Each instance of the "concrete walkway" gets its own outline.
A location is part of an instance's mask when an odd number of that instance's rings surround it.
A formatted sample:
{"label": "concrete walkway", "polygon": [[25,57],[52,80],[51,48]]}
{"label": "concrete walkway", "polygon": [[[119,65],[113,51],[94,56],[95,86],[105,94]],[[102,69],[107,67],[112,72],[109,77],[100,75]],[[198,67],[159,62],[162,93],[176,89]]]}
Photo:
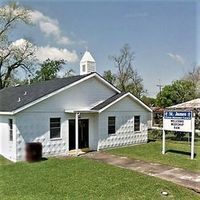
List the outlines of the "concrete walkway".
{"label": "concrete walkway", "polygon": [[185,187],[193,190],[199,193],[200,193],[200,173],[196,173],[192,172],[182,169],[156,163],[152,163],[139,160],[130,159],[126,157],[122,157],[114,155],[109,154],[104,152],[92,152],[84,155],[84,157],[99,161],[116,166],[123,168],[140,172],[151,176],[158,177],[165,180],[181,185]]}

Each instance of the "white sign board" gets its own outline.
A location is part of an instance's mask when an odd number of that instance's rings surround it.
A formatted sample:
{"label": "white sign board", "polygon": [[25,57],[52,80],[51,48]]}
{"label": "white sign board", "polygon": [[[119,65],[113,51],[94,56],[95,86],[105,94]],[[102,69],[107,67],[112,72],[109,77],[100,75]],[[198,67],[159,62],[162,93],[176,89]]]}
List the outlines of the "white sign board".
{"label": "white sign board", "polygon": [[190,111],[166,111],[164,112],[163,123],[163,129],[166,130],[172,131],[185,132],[192,132],[192,127],[193,129],[192,122],[192,112]]}
{"label": "white sign board", "polygon": [[191,159],[194,159],[194,147],[195,129],[195,118],[193,115],[192,111],[164,111],[163,122],[163,148],[162,153],[165,154],[165,132],[166,130],[180,132],[191,132],[191,137],[192,135],[191,142]]}

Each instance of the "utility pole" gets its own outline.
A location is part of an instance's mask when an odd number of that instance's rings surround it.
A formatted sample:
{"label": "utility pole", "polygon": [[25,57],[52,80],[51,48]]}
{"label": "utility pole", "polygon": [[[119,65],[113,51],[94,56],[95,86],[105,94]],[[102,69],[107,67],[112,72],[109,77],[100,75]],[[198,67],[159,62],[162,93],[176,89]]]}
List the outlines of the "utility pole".
{"label": "utility pole", "polygon": [[155,85],[159,88],[159,92],[161,95],[162,89],[164,85],[162,85],[160,79],[159,80],[159,84]]}

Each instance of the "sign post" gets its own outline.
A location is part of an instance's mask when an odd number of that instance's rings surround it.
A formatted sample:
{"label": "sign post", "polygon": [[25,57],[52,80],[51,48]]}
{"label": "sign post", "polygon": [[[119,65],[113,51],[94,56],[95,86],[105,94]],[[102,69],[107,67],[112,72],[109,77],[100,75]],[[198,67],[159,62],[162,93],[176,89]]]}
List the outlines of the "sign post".
{"label": "sign post", "polygon": [[192,137],[191,140],[191,159],[194,159],[194,147],[195,129],[195,116],[194,116],[192,111],[179,111],[171,110],[173,111],[166,110],[168,111],[164,111],[163,122],[163,143],[162,154],[165,154],[165,132],[166,130],[170,131],[183,132],[190,132]]}
{"label": "sign post", "polygon": [[165,130],[163,128],[163,138],[162,136],[163,140],[163,145],[162,150],[162,154],[165,154]]}
{"label": "sign post", "polygon": [[192,120],[192,131],[191,138],[192,136],[191,141],[191,159],[194,159],[194,145],[195,131],[195,118],[193,115]]}

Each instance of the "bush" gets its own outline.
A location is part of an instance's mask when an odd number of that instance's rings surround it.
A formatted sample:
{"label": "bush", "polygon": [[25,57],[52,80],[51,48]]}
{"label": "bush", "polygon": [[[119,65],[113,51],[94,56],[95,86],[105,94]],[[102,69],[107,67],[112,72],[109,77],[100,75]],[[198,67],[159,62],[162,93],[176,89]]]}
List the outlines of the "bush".
{"label": "bush", "polygon": [[156,140],[157,139],[161,139],[162,137],[162,130],[157,130],[153,129],[155,130],[150,130],[148,134],[150,140],[151,139]]}
{"label": "bush", "polygon": [[188,133],[182,132],[174,132],[175,140],[179,141],[183,140],[183,139],[186,135]]}

